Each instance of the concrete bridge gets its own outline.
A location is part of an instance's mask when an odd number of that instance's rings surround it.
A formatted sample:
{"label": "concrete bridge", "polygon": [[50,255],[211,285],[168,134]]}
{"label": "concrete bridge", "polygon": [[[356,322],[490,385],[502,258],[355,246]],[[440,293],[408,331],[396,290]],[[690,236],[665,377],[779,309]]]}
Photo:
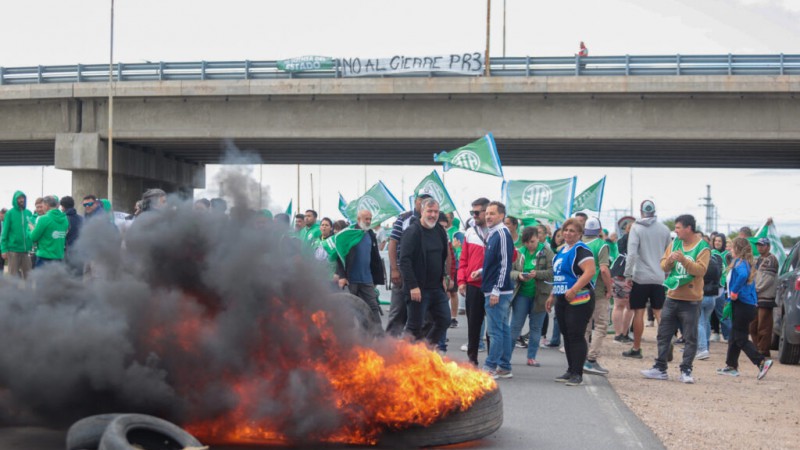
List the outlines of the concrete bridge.
{"label": "concrete bridge", "polygon": [[[339,78],[184,81],[129,81],[117,83],[114,95],[115,189],[115,199],[129,205],[147,187],[203,186],[204,164],[221,162],[225,148],[231,145],[259,154],[265,163],[340,164],[432,164],[432,153],[457,147],[490,131],[494,133],[503,165],[569,165],[596,166],[800,168],[800,75],[624,76]],[[51,165],[73,171],[73,194],[79,196],[89,192],[101,195],[106,191],[107,85],[102,83],[0,85],[0,164]]]}

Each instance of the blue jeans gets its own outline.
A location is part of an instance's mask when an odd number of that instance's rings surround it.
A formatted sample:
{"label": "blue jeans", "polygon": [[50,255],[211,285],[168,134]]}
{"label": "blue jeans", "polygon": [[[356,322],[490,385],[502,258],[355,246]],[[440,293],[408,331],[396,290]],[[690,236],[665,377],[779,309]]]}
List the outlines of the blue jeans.
{"label": "blue jeans", "polygon": [[698,326],[698,342],[697,351],[699,352],[708,351],[709,347],[709,340],[711,328],[710,327],[710,319],[715,307],[715,296],[704,296],[700,308],[700,316]]}
{"label": "blue jeans", "polygon": [[509,317],[512,294],[500,294],[498,303],[494,306],[490,306],[490,295],[485,293],[485,302],[484,306],[486,311],[487,329],[490,341],[487,357],[483,365],[490,369],[498,369],[511,370],[511,354],[513,350],[513,342],[511,335],[509,321]]}
{"label": "blue jeans", "polygon": [[561,343],[561,331],[558,322],[557,316],[554,311],[553,318],[553,325],[552,329],[551,338],[548,344],[553,347],[558,347]]}
{"label": "blue jeans", "polygon": [[546,310],[539,313],[533,312],[534,299],[519,294],[513,299],[511,308],[512,314],[510,329],[513,343],[519,338],[526,319],[529,318],[529,327],[530,331],[527,352],[527,359],[535,359],[537,355],[541,333],[544,321],[547,316]]}
{"label": "blue jeans", "polygon": [[[449,298],[441,287],[437,289],[421,289],[421,301],[417,302],[410,299],[410,296],[407,297],[407,321],[405,327],[405,333],[412,336],[418,341],[424,337],[431,346],[440,344],[440,340],[443,340],[450,323],[450,315]],[[426,336],[422,336],[426,313],[430,312],[433,324]]]}
{"label": "blue jeans", "polygon": [[715,304],[714,311],[718,318],[720,323],[720,330],[725,340],[729,340],[731,328],[731,322],[730,318],[723,320],[722,318],[723,314],[723,310],[726,302],[726,298],[725,294],[715,297]]}

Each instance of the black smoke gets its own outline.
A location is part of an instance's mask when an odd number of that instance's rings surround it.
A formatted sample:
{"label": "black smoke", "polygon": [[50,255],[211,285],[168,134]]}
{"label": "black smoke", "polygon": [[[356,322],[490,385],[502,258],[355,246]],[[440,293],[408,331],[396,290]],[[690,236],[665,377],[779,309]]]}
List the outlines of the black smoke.
{"label": "black smoke", "polygon": [[[257,212],[261,203],[269,204],[254,179],[237,166],[230,166],[219,180],[237,213],[229,216],[193,211],[192,202],[170,197],[167,209],[142,214],[124,231],[103,219],[94,219],[85,224],[78,245],[79,253],[90,269],[90,276],[77,277],[60,264],[36,270],[25,284],[7,276],[0,282],[0,422],[65,426],[87,415],[111,412],[136,412],[156,415],[181,424],[213,418],[237,405],[230,379],[261,376],[264,360],[275,366],[273,376],[263,379],[263,395],[249,408],[255,419],[267,419],[279,423],[288,437],[303,440],[334,430],[343,422],[335,406],[325,401],[329,382],[313,371],[277,364],[295,357],[325,358],[318,346],[321,336],[300,339],[303,330],[283,326],[286,311],[300,311],[303,318],[318,310],[329,311],[329,320],[346,347],[365,339],[353,329],[352,311],[332,303],[322,268],[286,245],[286,232],[266,222]],[[187,317],[197,328],[191,346],[184,342]]]}

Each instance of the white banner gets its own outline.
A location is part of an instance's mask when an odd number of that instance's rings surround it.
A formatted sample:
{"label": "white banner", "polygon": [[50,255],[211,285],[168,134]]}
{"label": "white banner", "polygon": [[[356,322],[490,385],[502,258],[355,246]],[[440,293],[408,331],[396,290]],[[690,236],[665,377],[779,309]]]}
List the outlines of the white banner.
{"label": "white banner", "polygon": [[436,56],[416,57],[408,57],[399,55],[387,58],[344,58],[340,60],[343,76],[349,77],[421,72],[447,72],[471,75],[482,75],[484,71],[483,55],[477,51],[473,53],[453,54]]}

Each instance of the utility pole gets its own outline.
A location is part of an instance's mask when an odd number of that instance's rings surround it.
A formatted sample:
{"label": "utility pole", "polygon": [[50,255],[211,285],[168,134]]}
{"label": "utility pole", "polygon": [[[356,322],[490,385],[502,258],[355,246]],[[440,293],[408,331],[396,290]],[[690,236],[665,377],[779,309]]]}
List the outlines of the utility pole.
{"label": "utility pole", "polygon": [[113,94],[114,90],[113,79],[113,58],[114,36],[114,0],[111,0],[110,19],[110,49],[109,68],[108,91],[108,159],[107,188],[107,198],[114,206],[113,189]]}
{"label": "utility pole", "polygon": [[485,76],[491,76],[490,71],[490,65],[489,61],[490,55],[490,28],[491,6],[491,0],[487,0],[487,13],[486,36],[485,63]]}
{"label": "utility pole", "polygon": [[700,198],[706,202],[702,206],[706,208],[706,220],[705,233],[707,234],[714,230],[714,224],[715,206],[712,201],[710,185],[707,185],[707,192],[706,197]]}

